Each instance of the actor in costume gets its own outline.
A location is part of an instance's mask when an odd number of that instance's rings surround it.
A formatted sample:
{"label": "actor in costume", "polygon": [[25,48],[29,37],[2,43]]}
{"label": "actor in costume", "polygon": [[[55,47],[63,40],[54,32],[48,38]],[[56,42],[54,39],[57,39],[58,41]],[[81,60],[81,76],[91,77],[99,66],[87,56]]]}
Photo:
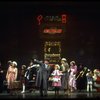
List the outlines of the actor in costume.
{"label": "actor in costume", "polygon": [[87,79],[87,92],[92,92],[93,88],[93,75],[91,70],[89,68],[88,71],[86,75]]}
{"label": "actor in costume", "polygon": [[94,84],[93,85],[96,89],[97,92],[100,92],[100,70],[99,69],[95,69],[93,73],[93,80]]}
{"label": "actor in costume", "polygon": [[76,83],[76,76],[77,70],[77,66],[75,62],[76,61],[71,61],[70,64],[70,69],[69,82],[69,86],[70,92],[72,92],[76,90],[77,90]]}
{"label": "actor in costume", "polygon": [[25,80],[26,82],[25,78],[26,66],[27,65],[22,65],[21,68],[21,73],[20,77],[22,89],[21,93],[25,93],[25,85],[26,84]]}
{"label": "actor in costume", "polygon": [[63,89],[65,94],[67,94],[67,92],[69,92],[68,86],[69,72],[69,65],[66,59],[67,58],[62,58],[61,61],[61,69],[60,70],[62,71],[63,75],[61,76],[62,88]]}
{"label": "actor in costume", "polygon": [[60,67],[57,63],[54,67],[54,71],[51,73],[52,77],[52,85],[55,89],[55,95],[59,95],[59,90],[61,86],[61,75],[63,75],[60,70]]}
{"label": "actor in costume", "polygon": [[47,59],[44,60],[44,62],[39,61],[35,59],[34,58],[34,62],[38,62],[36,63],[40,64],[40,66],[37,72],[36,82],[36,86],[39,87],[40,91],[40,95],[43,96],[47,96],[48,84],[48,80],[50,75],[50,71],[49,60]]}
{"label": "actor in costume", "polygon": [[10,63],[9,66],[8,70],[7,71],[6,78],[8,86],[8,90],[9,89],[11,94],[14,93],[15,86],[14,83],[17,79],[18,70],[17,67],[17,63],[14,61]]}

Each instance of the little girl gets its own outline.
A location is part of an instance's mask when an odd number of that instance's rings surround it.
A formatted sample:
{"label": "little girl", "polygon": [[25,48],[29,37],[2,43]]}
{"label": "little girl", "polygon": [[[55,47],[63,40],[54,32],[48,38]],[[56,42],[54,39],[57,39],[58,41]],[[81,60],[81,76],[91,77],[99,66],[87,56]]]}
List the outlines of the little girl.
{"label": "little girl", "polygon": [[62,74],[60,70],[59,72],[60,67],[57,63],[54,67],[54,71],[51,73],[52,77],[52,82],[53,80],[52,85],[54,88],[55,86],[55,95],[59,95],[59,89],[61,86],[61,76]]}
{"label": "little girl", "polygon": [[92,92],[93,79],[93,75],[91,70],[89,68],[88,71],[86,75],[87,79],[87,92]]}

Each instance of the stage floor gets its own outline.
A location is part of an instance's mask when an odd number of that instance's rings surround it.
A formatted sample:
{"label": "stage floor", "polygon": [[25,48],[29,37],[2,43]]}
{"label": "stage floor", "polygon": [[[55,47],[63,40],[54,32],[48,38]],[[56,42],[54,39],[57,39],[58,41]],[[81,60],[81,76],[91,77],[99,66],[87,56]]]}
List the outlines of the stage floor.
{"label": "stage floor", "polygon": [[60,92],[59,96],[55,96],[55,95],[54,91],[48,91],[48,96],[46,97],[42,97],[39,95],[39,91],[35,90],[37,91],[28,92],[27,90],[23,95],[21,92],[22,91],[17,91],[15,92],[17,93],[12,95],[6,92],[0,93],[0,98],[5,99],[14,99],[12,98],[17,99],[30,99],[34,98],[37,99],[35,98],[40,99],[46,98],[44,99],[48,98],[46,99],[54,99],[52,98],[57,99],[59,98],[60,99],[66,99],[66,98],[70,99],[74,98],[72,99],[76,98],[74,99],[79,98],[100,98],[100,92],[96,92],[88,93],[85,91],[71,93],[70,95],[64,95],[63,91],[60,91]]}

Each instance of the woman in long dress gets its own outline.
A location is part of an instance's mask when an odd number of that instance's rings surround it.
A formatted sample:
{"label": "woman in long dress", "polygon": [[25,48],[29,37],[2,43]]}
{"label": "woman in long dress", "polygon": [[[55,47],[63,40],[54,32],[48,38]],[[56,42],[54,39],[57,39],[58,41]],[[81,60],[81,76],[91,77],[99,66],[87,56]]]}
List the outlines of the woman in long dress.
{"label": "woman in long dress", "polygon": [[71,61],[70,64],[70,69],[69,82],[69,88],[71,92],[75,91],[77,89],[76,86],[76,76],[77,70],[77,66],[75,62],[76,61]]}
{"label": "woman in long dress", "polygon": [[11,94],[12,94],[15,87],[14,86],[14,82],[16,81],[18,72],[18,71],[17,67],[16,69],[17,63],[14,61],[10,63],[7,71],[6,78],[8,87],[7,87],[9,90]]}

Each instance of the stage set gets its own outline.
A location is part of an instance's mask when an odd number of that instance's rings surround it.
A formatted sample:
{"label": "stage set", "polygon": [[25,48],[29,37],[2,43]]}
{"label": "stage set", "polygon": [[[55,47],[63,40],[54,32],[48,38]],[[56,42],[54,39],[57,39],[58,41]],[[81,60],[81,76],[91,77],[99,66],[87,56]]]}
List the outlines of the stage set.
{"label": "stage set", "polygon": [[84,89],[84,91],[72,93],[69,95],[64,95],[62,91],[59,92],[61,93],[57,96],[54,95],[54,91],[48,91],[48,96],[44,97],[46,96],[41,97],[39,94],[39,91],[33,91],[29,93],[27,90],[26,93],[22,94],[21,95],[21,91],[16,91],[18,92],[14,95],[11,95],[6,92],[4,92],[0,94],[0,98],[5,99],[35,99],[33,98],[38,99],[45,99],[43,98],[48,99],[54,99],[52,98],[57,99],[78,99],[76,98],[80,99],[78,98],[83,99],[87,98],[85,99],[92,98],[100,98],[100,93],[95,92],[95,91],[91,93],[87,93]]}
{"label": "stage set", "polygon": [[55,95],[55,92],[53,87],[49,86],[48,89],[48,93],[47,91],[48,95],[46,96],[40,96],[40,94],[39,89],[35,87],[35,81],[30,81],[30,85],[32,86],[27,86],[25,93],[21,93],[22,89],[21,84],[20,86],[20,81],[16,81],[15,83],[15,87],[16,87],[13,93],[14,94],[10,94],[7,89],[7,85],[5,80],[4,85],[4,87],[2,88],[4,88],[2,92],[1,94],[0,92],[0,98],[5,99],[35,99],[33,98],[38,99],[78,99],[76,98],[80,99],[79,98],[83,99],[88,98],[86,99],[95,98],[100,98],[100,92],[99,90],[100,88],[94,88],[93,86],[93,90],[88,92],[87,91],[86,89],[80,90],[81,91],[77,90],[73,92],[67,93],[69,94],[64,94],[64,91],[61,89],[60,88],[59,95]]}
{"label": "stage set", "polygon": [[[44,98],[51,99],[56,98],[54,99],[59,99],[86,98],[100,98],[100,47],[99,49],[100,39],[98,35],[99,34],[100,34],[100,2],[69,2],[65,1],[57,2],[40,2],[37,1],[33,2],[9,2],[11,3],[5,2],[1,2],[0,5],[0,10],[1,14],[0,19],[1,30],[0,35],[0,61],[4,70],[4,89],[2,93],[0,93],[0,98],[7,99],[13,99],[11,98],[17,99],[21,98],[26,99],[36,98],[39,99]],[[66,58],[66,62],[70,65],[71,60],[76,62],[78,75],[80,75],[80,73],[79,68],[81,64],[84,67],[83,70],[86,79],[86,73],[91,71],[96,74],[95,75],[93,83],[93,91],[91,91],[87,92],[86,87],[80,91],[76,90],[75,91],[65,95],[63,91],[61,89],[59,95],[56,96],[53,89],[50,87],[48,90],[48,95],[46,96],[40,96],[39,91],[39,89],[35,89],[33,85],[34,85],[34,81],[33,80],[31,86],[31,90],[26,89],[25,93],[21,93],[22,86],[20,86],[20,70],[22,65],[29,66],[29,61],[32,60],[36,59],[42,62],[43,62],[44,59],[49,59],[49,63],[52,65],[58,64],[61,65],[61,60],[62,58]],[[18,78],[16,78],[15,84],[16,90],[14,94],[13,95],[9,94],[6,88],[7,88],[5,76],[8,68],[7,63],[8,60],[16,61],[17,63],[16,67],[18,68]],[[78,84],[81,85],[81,83],[87,83],[87,79],[83,81]],[[84,68],[86,68],[87,72],[85,72]]]}

